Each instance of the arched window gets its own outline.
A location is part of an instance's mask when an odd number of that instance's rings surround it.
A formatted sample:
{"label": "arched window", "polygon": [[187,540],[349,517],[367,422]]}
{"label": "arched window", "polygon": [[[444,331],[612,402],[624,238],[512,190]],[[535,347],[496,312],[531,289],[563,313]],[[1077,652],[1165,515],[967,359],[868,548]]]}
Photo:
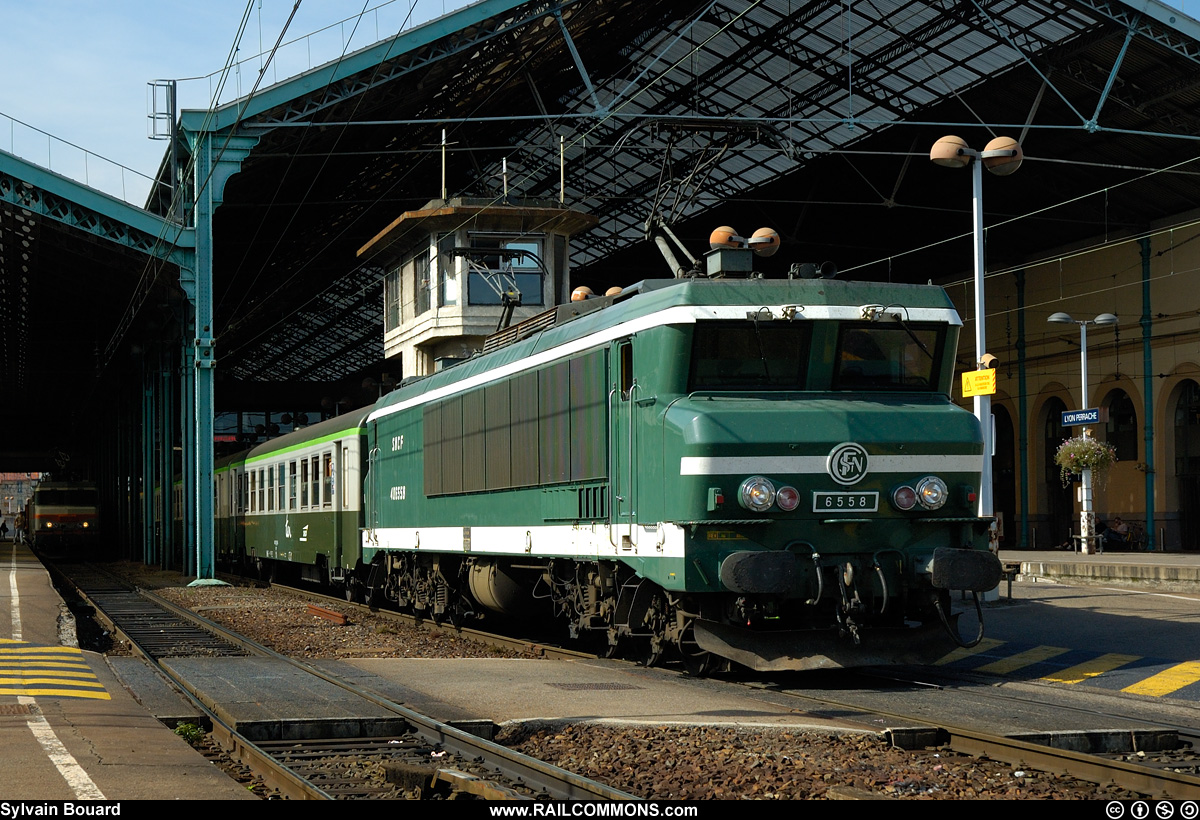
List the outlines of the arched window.
{"label": "arched window", "polygon": [[1108,398],[1108,419],[1106,433],[1106,441],[1115,448],[1118,461],[1137,461],[1138,455],[1137,428],[1137,418],[1133,402],[1124,391],[1119,389],[1111,392]]}
{"label": "arched window", "polygon": [[1174,430],[1175,434],[1175,475],[1200,475],[1200,385],[1188,379],[1184,384],[1175,408]]}

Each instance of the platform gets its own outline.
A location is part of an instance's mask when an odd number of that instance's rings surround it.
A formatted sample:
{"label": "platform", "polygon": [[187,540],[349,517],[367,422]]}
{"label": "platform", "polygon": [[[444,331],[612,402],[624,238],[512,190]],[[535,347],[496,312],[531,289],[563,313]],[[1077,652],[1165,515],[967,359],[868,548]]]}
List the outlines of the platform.
{"label": "platform", "polygon": [[256,800],[254,795],[233,781],[137,701],[117,677],[103,655],[79,650],[74,643],[73,619],[51,582],[47,571],[27,547],[0,541],[0,662],[0,772],[4,772],[3,798],[7,800]]}
{"label": "platform", "polygon": [[1084,554],[1067,550],[1001,550],[999,554],[1002,563],[1019,565],[1017,572],[1021,577],[1080,584],[1110,584],[1135,588],[1200,594],[1200,552],[1119,552],[1110,550],[1100,554]]}

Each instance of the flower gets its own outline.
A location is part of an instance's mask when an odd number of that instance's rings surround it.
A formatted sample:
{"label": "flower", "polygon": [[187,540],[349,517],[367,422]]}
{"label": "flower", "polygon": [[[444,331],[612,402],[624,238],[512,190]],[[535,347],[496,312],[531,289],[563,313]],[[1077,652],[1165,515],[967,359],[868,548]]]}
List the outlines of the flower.
{"label": "flower", "polygon": [[1114,447],[1110,445],[1092,438],[1085,434],[1064,440],[1056,452],[1054,459],[1059,468],[1064,485],[1069,484],[1071,475],[1078,475],[1085,469],[1090,469],[1097,483],[1101,482],[1108,469],[1118,461]]}

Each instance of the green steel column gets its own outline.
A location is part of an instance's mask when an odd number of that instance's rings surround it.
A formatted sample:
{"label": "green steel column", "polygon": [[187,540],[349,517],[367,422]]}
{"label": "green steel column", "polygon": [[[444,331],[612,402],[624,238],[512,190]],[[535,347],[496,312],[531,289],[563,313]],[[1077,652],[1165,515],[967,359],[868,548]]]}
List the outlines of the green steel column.
{"label": "green steel column", "polygon": [[[187,477],[195,474],[196,454],[196,425],[190,423],[188,411],[181,412],[181,475],[184,479],[184,490],[181,496],[182,520],[186,525],[181,528],[181,573],[192,573],[196,567],[195,553],[196,541],[196,531],[186,523],[196,520],[196,502],[194,494],[188,491]],[[194,377],[189,363],[192,346],[192,334],[188,331],[192,326],[190,308],[186,304],[182,306],[181,339],[179,383],[181,409],[194,406]]]}
{"label": "green steel column", "polygon": [[1149,238],[1140,239],[1142,268],[1142,293],[1143,305],[1141,318],[1143,359],[1143,409],[1144,425],[1146,521],[1145,525],[1146,547],[1147,551],[1155,549],[1155,473],[1153,395],[1152,317],[1151,310],[1151,247]]}
{"label": "green steel column", "polygon": [[1021,491],[1020,506],[1022,513],[1020,549],[1029,549],[1036,545],[1030,545],[1029,507],[1028,416],[1026,375],[1025,300],[1025,272],[1022,268],[1016,272],[1017,306],[1017,340],[1016,345],[1018,372],[1018,404],[1019,470]]}
{"label": "green steel column", "polygon": [[174,519],[173,496],[174,461],[173,456],[173,410],[175,404],[171,378],[172,360],[169,348],[163,344],[159,352],[159,386],[161,398],[159,408],[160,412],[158,421],[159,511],[161,517],[155,552],[155,563],[162,569],[175,569],[173,558],[174,552],[173,523]]}
{"label": "green steel column", "polygon": [[141,494],[142,528],[141,559],[144,564],[151,564],[151,547],[153,543],[153,494],[155,467],[155,421],[157,417],[155,398],[154,376],[148,365],[149,356],[145,353],[142,360],[143,394],[141,442],[142,440],[142,473]]}
{"label": "green steel column", "polygon": [[240,169],[241,162],[257,142],[257,138],[200,130],[188,133],[193,152],[195,202],[192,209],[195,240],[194,266],[186,283],[181,271],[181,279],[194,309],[191,339],[192,350],[183,365],[191,371],[193,389],[189,415],[194,432],[193,445],[194,469],[191,475],[185,475],[184,491],[195,504],[195,518],[184,523],[195,531],[196,584],[213,581],[215,576],[213,465],[214,391],[215,346],[213,324],[212,282],[213,274],[213,219],[216,208],[221,204],[224,186],[230,177]]}
{"label": "green steel column", "polygon": [[212,133],[200,134],[194,148],[195,187],[194,220],[196,239],[192,327],[192,355],[185,365],[190,371],[193,382],[192,411],[194,425],[193,450],[195,468],[190,485],[184,489],[195,502],[194,536],[197,581],[215,579],[213,484],[214,369],[215,365],[212,309],[213,241],[212,219],[225,180],[216,178]]}

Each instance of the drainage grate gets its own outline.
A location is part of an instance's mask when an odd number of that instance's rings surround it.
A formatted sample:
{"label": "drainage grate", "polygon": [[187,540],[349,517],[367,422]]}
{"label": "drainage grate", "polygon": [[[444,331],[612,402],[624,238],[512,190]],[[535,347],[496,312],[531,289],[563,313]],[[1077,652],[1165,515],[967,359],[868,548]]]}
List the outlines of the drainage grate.
{"label": "drainage grate", "polygon": [[14,716],[36,714],[40,714],[40,711],[35,704],[0,704],[0,716]]}
{"label": "drainage grate", "polygon": [[548,683],[547,685],[557,688],[569,691],[619,690],[634,690],[643,688],[638,686],[624,683]]}

